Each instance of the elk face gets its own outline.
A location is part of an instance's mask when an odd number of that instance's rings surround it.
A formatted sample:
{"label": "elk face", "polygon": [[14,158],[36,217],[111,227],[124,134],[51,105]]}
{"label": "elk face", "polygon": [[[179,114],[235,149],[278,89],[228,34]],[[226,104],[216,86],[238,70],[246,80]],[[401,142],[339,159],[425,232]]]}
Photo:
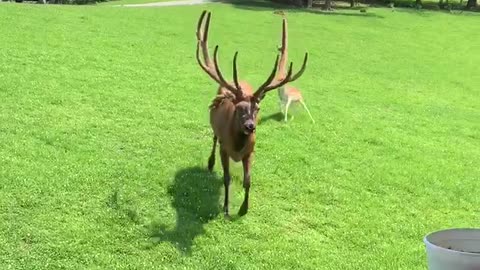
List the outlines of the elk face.
{"label": "elk face", "polygon": [[237,128],[242,131],[243,134],[248,135],[252,134],[255,131],[257,122],[257,114],[260,109],[258,101],[254,98],[247,100],[243,100],[239,102],[235,105],[235,121],[238,126]]}

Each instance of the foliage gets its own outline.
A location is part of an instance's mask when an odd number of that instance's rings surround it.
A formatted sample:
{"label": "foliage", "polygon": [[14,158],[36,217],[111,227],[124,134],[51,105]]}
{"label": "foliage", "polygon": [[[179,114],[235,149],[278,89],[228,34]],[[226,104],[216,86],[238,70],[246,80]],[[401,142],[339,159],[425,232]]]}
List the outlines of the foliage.
{"label": "foliage", "polygon": [[110,1],[108,0],[51,0],[47,3],[52,4],[76,4],[80,5],[87,4],[94,4],[98,2]]}
{"label": "foliage", "polygon": [[[107,6],[52,6],[1,4],[0,17],[2,28],[2,49],[0,55],[0,217],[1,269],[254,269],[426,269],[422,236],[440,228],[477,226],[480,185],[480,124],[478,54],[477,16],[369,9],[365,16],[358,13],[319,14],[289,11],[290,59],[298,66],[306,49],[311,55],[305,75],[294,84],[302,90],[317,124],[312,124],[307,114],[298,108],[295,119],[287,124],[277,121],[277,95],[272,93],[263,100],[252,178],[251,208],[247,216],[226,222],[219,214],[224,192],[218,160],[214,175],[205,172],[212,136],[209,125],[207,107],[217,88],[199,68],[194,57],[194,32],[199,13],[206,7],[213,11],[210,45],[220,44],[220,63],[226,76],[231,77],[231,59],[237,49],[240,76],[258,86],[271,70],[280,33],[280,18],[270,10],[246,9],[224,4],[148,9],[115,8]],[[232,213],[239,207],[243,197],[241,166],[233,165]]]}
{"label": "foliage", "polygon": [[[438,0],[345,0],[341,1],[334,1],[332,6],[335,8],[344,8],[348,6],[353,7],[356,5],[360,4],[368,6],[376,6],[380,5],[384,6],[388,6],[392,4],[397,7],[421,9],[426,8],[431,10],[448,9],[465,9],[473,11],[478,11],[477,4],[477,0],[456,0],[450,1]],[[307,7],[307,0],[270,0],[274,3],[303,7]],[[332,1],[328,0],[321,0],[319,1],[313,1],[315,7],[321,7],[327,10]],[[262,0],[251,0],[254,1],[264,1]]]}

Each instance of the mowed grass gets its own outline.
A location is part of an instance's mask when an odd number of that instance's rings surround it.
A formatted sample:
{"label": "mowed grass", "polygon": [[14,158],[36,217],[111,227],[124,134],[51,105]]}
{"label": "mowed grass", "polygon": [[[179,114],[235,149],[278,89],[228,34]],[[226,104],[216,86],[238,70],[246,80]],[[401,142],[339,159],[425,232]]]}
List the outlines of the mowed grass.
{"label": "mowed grass", "polygon": [[[239,76],[259,86],[270,72],[279,40],[281,21],[271,10],[219,4],[183,7],[129,9],[104,6],[50,6],[3,4],[0,9],[1,36],[0,67],[0,269],[331,269],[426,269],[426,259],[422,239],[428,232],[451,227],[473,227],[479,224],[480,186],[480,92],[478,16],[382,9],[369,9],[366,15],[326,15],[298,12],[289,12],[290,58],[298,69],[305,51],[311,53],[307,71],[297,82],[316,121],[314,125],[301,108],[292,111],[296,118],[286,124],[278,120],[277,94],[273,91],[263,100],[252,175],[251,208],[247,215],[227,222],[221,213],[224,192],[219,159],[212,175],[205,171],[212,140],[207,108],[217,88],[195,62],[195,25],[203,8],[213,11],[209,46],[220,45],[220,62],[226,76],[231,77],[231,62],[234,51],[239,50]],[[243,199],[241,165],[232,163],[231,213],[236,213]]]}

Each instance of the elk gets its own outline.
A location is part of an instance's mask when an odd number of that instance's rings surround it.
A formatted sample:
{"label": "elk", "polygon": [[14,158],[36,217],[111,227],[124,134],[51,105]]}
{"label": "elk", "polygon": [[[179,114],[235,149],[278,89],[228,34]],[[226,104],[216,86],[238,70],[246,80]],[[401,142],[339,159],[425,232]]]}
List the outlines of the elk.
{"label": "elk", "polygon": [[[284,114],[284,121],[287,122],[288,111],[289,107],[293,102],[297,102],[301,103],[307,112],[313,122],[315,122],[307,107],[305,103],[302,95],[299,89],[290,85],[285,84],[277,88],[279,99],[279,104],[282,114]],[[284,13],[282,12],[281,14],[283,18],[281,46],[277,48],[280,53],[280,60],[278,64],[278,69],[279,71],[275,81],[281,81],[287,77],[286,64],[288,56],[288,36],[287,21]],[[287,82],[289,83],[296,80],[301,76],[294,76]]]}
{"label": "elk", "polygon": [[[220,70],[218,60],[218,44],[214,50],[213,63],[210,57],[208,47],[208,35],[211,13],[204,10],[201,15],[198,22],[196,34],[197,38],[196,59],[202,70],[219,85],[216,96],[209,107],[210,111],[210,124],[213,131],[213,144],[210,156],[208,160],[208,170],[212,172],[215,162],[216,145],[218,141],[220,148],[220,157],[223,170],[224,187],[225,191],[223,208],[225,217],[229,217],[229,190],[230,180],[229,161],[242,162],[243,168],[243,174],[244,200],[238,213],[241,217],[247,213],[251,178],[251,168],[255,142],[255,132],[257,124],[257,115],[260,109],[259,105],[266,93],[287,83],[292,77],[292,62],[284,79],[279,81],[274,80],[277,71],[279,56],[277,56],[272,72],[263,84],[255,91],[247,81],[238,81],[237,60],[238,50],[233,56],[233,82],[226,82]],[[297,78],[301,76],[305,70],[308,54],[306,52],[301,69],[293,76]]]}

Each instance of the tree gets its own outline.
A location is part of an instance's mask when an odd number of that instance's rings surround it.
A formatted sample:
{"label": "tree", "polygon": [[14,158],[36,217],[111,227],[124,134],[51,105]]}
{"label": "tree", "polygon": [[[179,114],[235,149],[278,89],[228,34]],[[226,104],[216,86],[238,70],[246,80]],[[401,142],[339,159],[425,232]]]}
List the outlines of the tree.
{"label": "tree", "polygon": [[324,9],[327,10],[331,10],[331,0],[325,0],[325,4]]}
{"label": "tree", "polygon": [[312,8],[313,4],[313,0],[307,0],[307,8]]}
{"label": "tree", "polygon": [[477,0],[468,0],[466,8],[468,9],[475,8],[477,5]]}

